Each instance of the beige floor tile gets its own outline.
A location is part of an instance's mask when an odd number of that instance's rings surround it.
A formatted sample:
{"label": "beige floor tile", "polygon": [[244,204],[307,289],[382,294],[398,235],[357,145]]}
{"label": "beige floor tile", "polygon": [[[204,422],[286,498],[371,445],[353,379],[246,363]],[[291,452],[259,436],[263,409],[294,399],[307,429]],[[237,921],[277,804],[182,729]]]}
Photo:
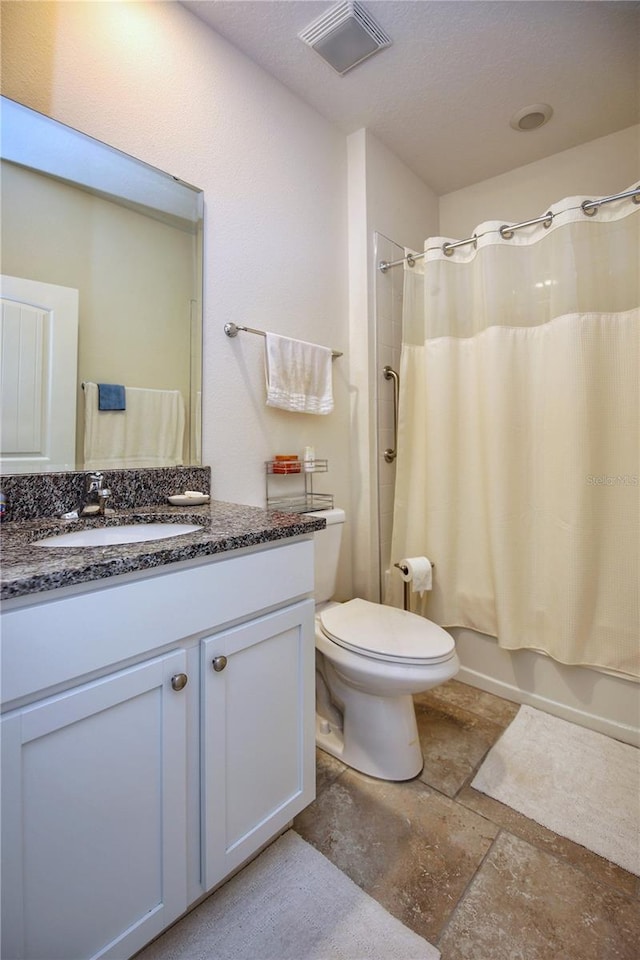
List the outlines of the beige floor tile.
{"label": "beige floor tile", "polygon": [[346,770],[349,768],[336,758],[319,749],[316,749],[316,795],[319,795],[323,790]]}
{"label": "beige floor tile", "polygon": [[421,702],[453,705],[505,727],[515,718],[520,705],[457,680],[453,679],[423,694],[417,696],[416,700]]}
{"label": "beige floor tile", "polygon": [[562,837],[511,808],[467,785],[456,797],[457,802],[485,817],[504,829],[546,852],[556,856],[586,873],[594,880],[616,888],[628,896],[640,898],[640,879],[617,865],[566,838]]}
{"label": "beige floor tile", "polygon": [[415,700],[416,716],[421,746],[425,762],[420,778],[426,784],[450,797],[454,797],[470,777],[474,774],[487,752],[503,733],[504,728],[498,724],[449,702],[423,697]]}
{"label": "beige floor tile", "polygon": [[296,819],[295,828],[396,917],[441,949],[443,960],[640,960],[640,879],[472,788],[469,783],[487,752],[516,714],[519,706],[455,680],[414,698],[425,767],[419,779],[403,784],[387,783],[361,775],[318,750],[318,800]]}
{"label": "beige floor tile", "polygon": [[638,945],[640,941],[640,914],[637,901],[594,881],[582,872],[509,833],[502,832],[497,839],[453,916],[438,944],[443,960],[593,960],[638,960]]}
{"label": "beige floor tile", "polygon": [[318,799],[294,820],[294,828],[362,888],[405,924],[431,942],[437,938],[489,848],[497,831],[494,825],[450,800],[427,789],[418,781],[391,783],[372,779],[348,770],[319,794]]}

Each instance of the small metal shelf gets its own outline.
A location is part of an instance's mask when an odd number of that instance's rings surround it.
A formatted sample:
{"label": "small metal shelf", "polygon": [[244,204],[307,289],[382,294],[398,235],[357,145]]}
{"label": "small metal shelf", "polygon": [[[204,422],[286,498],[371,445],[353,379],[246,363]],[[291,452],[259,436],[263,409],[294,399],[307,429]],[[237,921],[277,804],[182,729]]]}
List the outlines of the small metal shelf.
{"label": "small metal shelf", "polygon": [[324,459],[315,459],[310,461],[299,460],[295,461],[283,461],[270,460],[265,462],[266,473],[270,475],[274,474],[279,476],[288,475],[301,475],[307,473],[322,473],[328,471],[328,460]]}
{"label": "small metal shelf", "polygon": [[[333,495],[313,492],[313,478],[315,474],[328,472],[328,461],[324,459],[315,459],[311,461],[280,461],[270,460],[265,462],[266,492],[266,505],[268,510],[289,513],[311,512],[333,508]],[[292,486],[297,487],[297,490],[292,490]]]}
{"label": "small metal shelf", "polygon": [[333,508],[333,496],[328,494],[317,494],[307,495],[303,494],[299,496],[285,497],[273,497],[268,499],[267,506],[267,510],[287,513],[303,513],[331,509]]}

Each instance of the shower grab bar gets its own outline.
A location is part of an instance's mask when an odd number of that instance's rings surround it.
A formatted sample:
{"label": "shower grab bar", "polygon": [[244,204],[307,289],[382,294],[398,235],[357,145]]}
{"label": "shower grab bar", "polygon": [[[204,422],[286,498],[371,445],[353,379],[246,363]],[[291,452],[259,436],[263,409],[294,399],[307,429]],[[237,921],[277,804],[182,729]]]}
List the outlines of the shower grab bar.
{"label": "shower grab bar", "polygon": [[383,370],[383,375],[386,380],[393,380],[394,421],[394,443],[393,448],[387,448],[384,452],[384,460],[388,463],[393,463],[397,457],[398,435],[398,417],[399,395],[399,375],[390,365],[386,365]]}

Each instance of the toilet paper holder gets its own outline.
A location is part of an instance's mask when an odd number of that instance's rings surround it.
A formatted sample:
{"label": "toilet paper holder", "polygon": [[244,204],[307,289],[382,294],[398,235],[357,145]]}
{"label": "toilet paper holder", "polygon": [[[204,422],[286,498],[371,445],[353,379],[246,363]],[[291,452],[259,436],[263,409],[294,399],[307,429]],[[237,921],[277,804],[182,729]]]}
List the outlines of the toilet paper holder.
{"label": "toilet paper holder", "polygon": [[[404,610],[408,612],[410,611],[410,582],[406,580],[403,583],[403,602]],[[398,569],[406,576],[408,573],[408,569],[406,565],[396,562],[393,566]],[[431,564],[432,568],[435,568],[436,564],[432,562]]]}

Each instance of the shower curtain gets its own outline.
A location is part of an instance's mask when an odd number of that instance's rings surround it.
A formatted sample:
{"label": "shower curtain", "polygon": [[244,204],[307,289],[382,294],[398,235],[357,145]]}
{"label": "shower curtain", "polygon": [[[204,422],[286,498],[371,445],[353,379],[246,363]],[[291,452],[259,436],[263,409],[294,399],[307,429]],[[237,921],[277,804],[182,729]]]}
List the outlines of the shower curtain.
{"label": "shower curtain", "polygon": [[[571,197],[552,207],[552,224],[524,227],[503,240],[496,221],[478,226],[476,245],[460,246],[449,257],[441,250],[446,238],[428,239],[424,261],[405,267],[403,337],[393,557],[427,554],[435,563],[433,591],[417,601],[418,611],[444,626],[465,626],[493,636],[506,649],[529,648],[545,652],[562,663],[593,666],[631,677],[640,677],[639,579],[640,514],[639,447],[640,206],[629,199],[612,202],[589,217],[581,208],[582,197]],[[391,602],[399,603],[399,578],[392,578]]]}

